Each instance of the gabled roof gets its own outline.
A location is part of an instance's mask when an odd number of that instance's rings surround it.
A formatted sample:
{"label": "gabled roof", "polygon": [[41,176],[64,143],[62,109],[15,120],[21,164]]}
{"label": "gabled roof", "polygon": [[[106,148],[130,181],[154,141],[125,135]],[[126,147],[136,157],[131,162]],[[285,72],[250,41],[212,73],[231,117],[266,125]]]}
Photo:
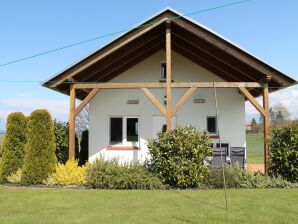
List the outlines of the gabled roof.
{"label": "gabled roof", "polygon": [[[43,84],[44,86],[69,95],[69,83],[64,83],[71,80],[75,82],[107,82],[123,72],[161,49],[165,48],[165,38],[166,20],[171,20],[172,45],[172,49],[222,78],[227,81],[257,82],[267,79],[268,75],[272,77],[269,87],[271,92],[297,83],[296,81],[285,74],[281,72],[224,38],[197,22],[185,17],[180,13],[167,7],[166,9],[153,16],[140,24],[141,28],[134,29],[129,31],[78,62],[50,79]],[[77,99],[82,99],[88,94],[88,90],[79,90],[77,94]],[[251,89],[250,92],[255,96],[259,96],[261,91],[257,89]]]}

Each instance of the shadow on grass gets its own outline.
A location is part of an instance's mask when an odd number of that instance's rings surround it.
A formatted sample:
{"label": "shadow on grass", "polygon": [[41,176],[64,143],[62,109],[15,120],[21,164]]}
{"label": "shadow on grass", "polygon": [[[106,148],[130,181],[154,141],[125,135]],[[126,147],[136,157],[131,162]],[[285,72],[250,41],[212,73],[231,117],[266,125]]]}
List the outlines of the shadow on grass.
{"label": "shadow on grass", "polygon": [[177,220],[178,221],[186,223],[194,224],[197,223],[190,220],[187,219],[174,216],[172,218]]}
{"label": "shadow on grass", "polygon": [[[224,204],[225,202],[224,201],[222,202],[223,206],[219,206],[221,205],[206,202],[206,200],[203,201],[196,197],[194,197],[187,195],[183,194],[183,191],[170,191],[173,193],[181,197],[183,197],[190,200],[197,202],[203,205],[209,206],[213,208],[218,208],[216,209],[225,210],[226,212],[225,204]],[[224,193],[223,191],[222,197],[224,200]],[[195,189],[194,191],[196,191]]]}

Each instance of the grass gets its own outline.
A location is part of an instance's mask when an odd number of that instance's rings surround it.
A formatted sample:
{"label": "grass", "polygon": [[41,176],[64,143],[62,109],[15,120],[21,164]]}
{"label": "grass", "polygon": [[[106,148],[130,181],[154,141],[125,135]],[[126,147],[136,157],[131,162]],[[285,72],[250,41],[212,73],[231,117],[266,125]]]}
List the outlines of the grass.
{"label": "grass", "polygon": [[184,190],[150,191],[132,190],[128,191],[120,190],[88,190],[44,189],[0,187],[0,223],[76,223],[273,223],[297,223],[298,215],[298,205],[297,201],[298,195],[298,189],[275,189],[253,190],[228,190],[229,205],[229,209],[225,211],[224,200],[224,195],[222,190]]}
{"label": "grass", "polygon": [[246,135],[247,147],[247,162],[250,164],[263,164],[264,162],[264,147],[263,138],[262,134],[255,133],[251,133]]}

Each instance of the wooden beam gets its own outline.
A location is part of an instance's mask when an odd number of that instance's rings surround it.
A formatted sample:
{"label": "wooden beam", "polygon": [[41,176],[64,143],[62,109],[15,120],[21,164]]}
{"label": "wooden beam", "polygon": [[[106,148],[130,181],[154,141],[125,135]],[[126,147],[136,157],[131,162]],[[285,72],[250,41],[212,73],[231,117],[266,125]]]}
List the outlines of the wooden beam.
{"label": "wooden beam", "polygon": [[172,85],[171,68],[172,64],[172,60],[171,41],[171,21],[166,21],[166,123],[167,131],[171,130],[172,128],[171,120],[172,116],[172,88],[171,90]]}
{"label": "wooden beam", "polygon": [[225,61],[223,60],[219,57],[211,53],[207,50],[205,50],[191,42],[191,41],[184,39],[182,39],[179,35],[175,34],[175,39],[172,41],[175,42],[177,46],[177,48],[181,48],[193,57],[197,57],[200,61],[204,61],[204,64],[207,63],[211,66],[216,67],[216,69],[221,71],[221,73],[225,73],[226,75],[231,77],[236,81],[256,81],[250,77],[239,69],[229,64]]}
{"label": "wooden beam", "polygon": [[151,30],[158,26],[163,22],[161,20],[160,23],[156,23],[142,29],[137,29],[140,31],[137,33],[127,38],[118,44],[112,47],[111,47],[103,53],[91,60],[85,63],[78,68],[76,69],[72,69],[72,71],[68,72],[65,76],[58,81],[52,84],[50,87],[53,88],[60,84],[64,81],[71,77],[72,77],[82,71],[89,67],[93,64],[99,61],[108,55],[132,41]]}
{"label": "wooden beam", "polygon": [[74,86],[74,84],[71,84],[70,87],[70,105],[69,122],[69,159],[75,159],[75,108],[76,94]]}
{"label": "wooden beam", "polygon": [[251,103],[261,114],[263,116],[265,115],[265,111],[264,109],[250,93],[247,89],[243,87],[239,87],[240,92],[248,99]]}
{"label": "wooden beam", "polygon": [[192,87],[190,88],[189,88],[182,98],[181,98],[175,106],[172,111],[172,117],[175,113],[179,112],[178,111],[185,103],[197,88],[196,87]]}
{"label": "wooden beam", "polygon": [[264,119],[264,159],[265,173],[269,172],[268,171],[269,165],[270,167],[269,160],[270,159],[269,156],[270,150],[269,146],[270,132],[270,123],[269,104],[269,95],[268,84],[265,84],[263,90],[263,105],[265,112],[264,117],[263,121]]}
{"label": "wooden beam", "polygon": [[272,80],[272,76],[266,75],[266,76],[260,79],[259,82],[266,83],[270,83]]}
{"label": "wooden beam", "polygon": [[75,116],[77,116],[84,108],[97,93],[100,89],[93,89],[85,98],[81,103],[75,110]]}
{"label": "wooden beam", "polygon": [[[150,45],[145,45],[145,47],[144,48],[140,48],[140,51],[136,52],[130,54],[130,57],[124,57],[114,62],[112,66],[107,68],[103,70],[100,70],[94,73],[93,76],[94,77],[89,77],[89,79],[85,79],[83,80],[88,80],[87,82],[97,81],[98,80],[102,80],[118,71],[117,74],[120,74],[119,69],[121,72],[121,68],[126,68],[126,65],[134,65],[136,60],[141,59],[144,57],[142,56],[147,54],[147,52],[152,52],[152,50],[158,49],[160,45],[160,42],[155,42],[157,43],[153,43]],[[126,69],[122,70],[125,71],[125,70]]]}
{"label": "wooden beam", "polygon": [[159,101],[155,98],[153,94],[146,88],[141,88],[141,89],[143,92],[149,99],[159,110],[165,117],[166,115],[166,111]]}
{"label": "wooden beam", "polygon": [[147,38],[144,40],[142,40],[142,45],[140,46],[139,47],[137,42],[134,46],[134,48],[127,49],[125,52],[115,56],[111,57],[111,59],[107,62],[102,65],[94,71],[85,75],[84,76],[81,80],[81,82],[83,82],[99,74],[103,74],[105,75],[99,78],[101,79],[109,75],[109,73],[114,73],[110,70],[115,70],[117,69],[116,65],[119,63],[120,64],[128,63],[128,60],[132,61],[135,57],[139,57],[141,53],[137,53],[138,49],[142,52],[147,51],[149,50],[159,43],[159,40],[163,34],[164,33],[160,33],[158,34],[152,38]]}
{"label": "wooden beam", "polygon": [[[77,89],[92,89],[96,88],[99,89],[128,89],[149,88],[166,88],[166,83],[97,83],[93,84],[89,83],[87,84],[74,84],[74,88]],[[214,84],[216,88],[237,88],[241,87],[250,88],[259,88],[263,86],[259,83],[255,82],[215,82]],[[179,82],[177,83],[172,83],[171,87],[174,88],[189,88],[193,87],[202,88],[213,88],[213,82]]]}

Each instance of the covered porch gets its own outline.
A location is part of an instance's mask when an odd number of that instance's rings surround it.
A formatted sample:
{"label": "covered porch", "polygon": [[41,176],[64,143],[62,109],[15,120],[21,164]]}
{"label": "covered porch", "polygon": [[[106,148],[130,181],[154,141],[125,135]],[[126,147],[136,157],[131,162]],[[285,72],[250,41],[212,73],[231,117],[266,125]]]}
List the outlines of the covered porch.
{"label": "covered porch", "polygon": [[[244,51],[201,25],[186,18],[176,20],[170,19],[180,15],[170,10],[167,10],[142,24],[153,24],[132,30],[117,39],[45,83],[45,86],[66,94],[70,96],[69,133],[69,158],[73,160],[75,153],[75,118],[92,99],[103,89],[140,89],[165,118],[167,130],[171,130],[171,119],[184,105],[189,98],[197,89],[208,88],[216,89],[223,88],[235,88],[260,112],[264,119],[264,165],[267,172],[269,165],[269,137],[270,133],[269,108],[269,93],[293,84],[293,80],[285,75]],[[120,83],[111,82],[115,77],[146,58],[161,49],[165,49],[166,80],[152,83],[146,82],[142,83],[138,82]],[[210,71],[225,81],[221,82],[175,82],[172,78],[172,50],[180,54]],[[164,89],[166,93],[166,105],[162,105],[150,89]],[[174,106],[172,102],[172,90],[179,88],[188,89]],[[254,98],[263,96],[263,103],[262,105]],[[81,104],[76,106],[76,99],[82,100]]]}

